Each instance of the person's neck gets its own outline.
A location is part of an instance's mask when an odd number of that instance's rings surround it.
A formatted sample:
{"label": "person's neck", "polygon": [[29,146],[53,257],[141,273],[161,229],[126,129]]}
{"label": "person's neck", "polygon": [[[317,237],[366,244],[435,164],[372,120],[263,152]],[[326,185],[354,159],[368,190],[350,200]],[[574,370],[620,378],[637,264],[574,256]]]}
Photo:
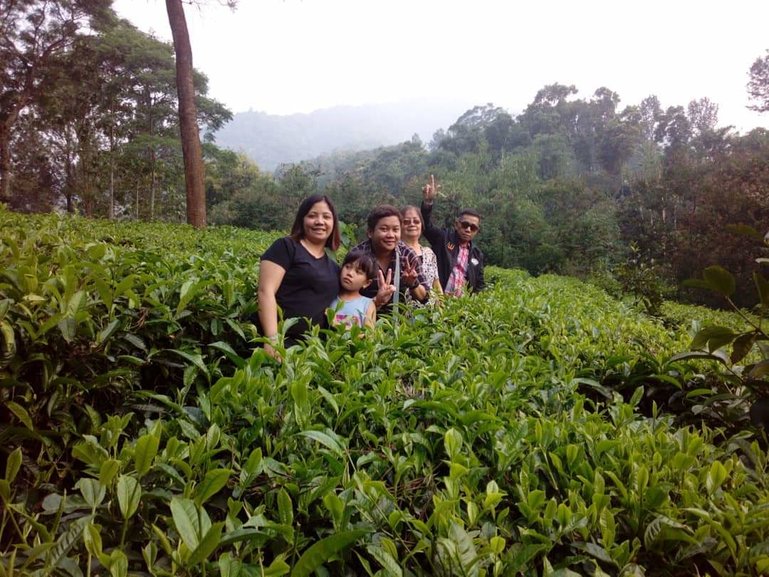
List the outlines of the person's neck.
{"label": "person's neck", "polygon": [[356,299],[361,296],[359,290],[353,291],[341,290],[338,296],[339,299],[345,301],[351,301]]}
{"label": "person's neck", "polygon": [[397,244],[394,250],[389,250],[375,249],[374,254],[377,260],[381,263],[388,263],[391,261],[393,253],[397,248]]}
{"label": "person's neck", "polygon": [[311,241],[306,238],[302,238],[300,242],[310,253],[316,256],[322,256],[325,251],[325,243],[315,243]]}
{"label": "person's neck", "polygon": [[414,250],[419,254],[421,251],[421,246],[419,242],[418,238],[409,239],[404,237],[403,241],[406,245]]}

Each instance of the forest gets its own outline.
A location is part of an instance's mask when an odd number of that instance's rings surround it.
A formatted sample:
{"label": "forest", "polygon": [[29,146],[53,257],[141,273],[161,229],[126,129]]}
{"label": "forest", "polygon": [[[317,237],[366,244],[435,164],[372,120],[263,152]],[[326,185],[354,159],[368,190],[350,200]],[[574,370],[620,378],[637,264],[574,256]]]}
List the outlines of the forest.
{"label": "forest", "polygon": [[[706,98],[666,107],[653,94],[637,104],[620,107],[620,95],[603,86],[585,98],[574,85],[545,85],[517,117],[490,103],[471,108],[426,144],[418,139],[355,154],[341,152],[265,171],[242,155],[216,146],[214,133],[233,116],[225,106],[207,96],[207,77],[196,71],[197,109],[204,140],[206,207],[209,225],[227,224],[265,230],[284,230],[301,197],[322,190],[336,201],[343,219],[359,236],[366,211],[379,202],[412,203],[419,200],[419,189],[431,173],[437,176],[446,195],[439,216],[445,217],[461,206],[473,206],[484,216],[480,242],[491,264],[522,268],[533,274],[552,272],[597,279],[608,288],[637,291],[649,304],[666,297],[703,302],[704,297],[681,287],[681,282],[716,262],[738,277],[737,303],[747,305],[751,294],[749,240],[737,233],[743,224],[761,231],[769,220],[769,132],[760,128],[743,135],[718,124],[718,105]],[[68,12],[39,8],[50,3],[30,2],[25,10],[10,11],[3,22],[0,146],[0,199],[12,210],[31,212],[63,211],[98,218],[181,222],[185,213],[184,176],[177,110],[173,49],[114,16],[106,0],[63,4],[79,7]],[[746,98],[757,111],[769,110],[769,55],[759,56],[747,74]],[[26,16],[37,21],[34,30],[20,25]]]}

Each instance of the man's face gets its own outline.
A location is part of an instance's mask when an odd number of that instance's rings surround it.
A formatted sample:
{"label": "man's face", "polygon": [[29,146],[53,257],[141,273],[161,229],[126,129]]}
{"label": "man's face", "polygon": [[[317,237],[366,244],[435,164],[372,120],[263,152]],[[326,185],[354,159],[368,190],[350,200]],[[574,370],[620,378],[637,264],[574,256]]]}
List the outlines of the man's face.
{"label": "man's face", "polygon": [[476,216],[465,214],[463,214],[455,220],[455,229],[460,239],[463,244],[470,242],[478,233],[480,226],[480,218]]}

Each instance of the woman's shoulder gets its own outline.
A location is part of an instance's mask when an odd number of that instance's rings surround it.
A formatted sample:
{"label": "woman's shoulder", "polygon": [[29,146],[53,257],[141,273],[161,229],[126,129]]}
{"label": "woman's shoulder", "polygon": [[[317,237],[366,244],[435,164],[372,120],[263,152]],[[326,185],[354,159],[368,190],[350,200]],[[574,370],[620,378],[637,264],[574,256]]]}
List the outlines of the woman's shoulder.
{"label": "woman's shoulder", "polygon": [[294,256],[297,246],[299,243],[290,237],[286,236],[277,239],[269,246],[262,256],[262,260],[268,260],[277,262],[280,264],[284,262],[288,256],[289,260]]}

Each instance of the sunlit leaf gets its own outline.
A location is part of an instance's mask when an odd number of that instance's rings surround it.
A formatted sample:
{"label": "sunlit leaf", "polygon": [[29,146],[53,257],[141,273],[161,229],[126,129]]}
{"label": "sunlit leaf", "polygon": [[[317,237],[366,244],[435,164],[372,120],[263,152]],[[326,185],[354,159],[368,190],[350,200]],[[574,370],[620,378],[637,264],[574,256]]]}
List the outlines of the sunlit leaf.
{"label": "sunlit leaf", "polygon": [[305,550],[300,558],[294,566],[291,573],[291,577],[307,577],[324,563],[354,543],[369,532],[365,530],[354,530],[352,531],[343,531],[319,540]]}

